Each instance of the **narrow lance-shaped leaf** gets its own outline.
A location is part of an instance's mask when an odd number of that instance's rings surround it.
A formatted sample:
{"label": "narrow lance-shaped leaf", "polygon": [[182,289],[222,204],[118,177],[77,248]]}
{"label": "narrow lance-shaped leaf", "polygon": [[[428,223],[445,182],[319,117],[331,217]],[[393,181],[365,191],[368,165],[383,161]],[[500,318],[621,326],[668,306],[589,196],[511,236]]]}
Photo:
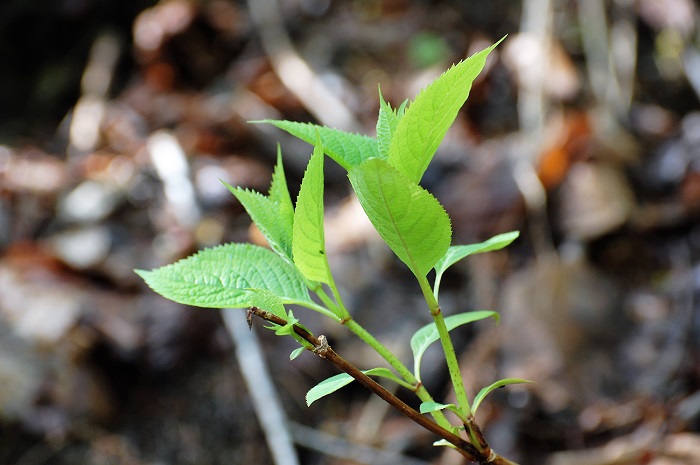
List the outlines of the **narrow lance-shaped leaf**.
{"label": "narrow lance-shaped leaf", "polygon": [[328,284],[330,280],[330,273],[325,250],[323,215],[323,198],[324,190],[323,167],[323,159],[324,155],[320,144],[315,147],[303,178],[294,214],[293,235],[293,256],[294,262],[297,267],[307,279]]}
{"label": "narrow lance-shaped leaf", "polygon": [[[412,337],[410,343],[414,359],[414,374],[417,380],[421,381],[420,368],[422,357],[431,344],[439,340],[439,334],[435,323],[431,323],[419,329]],[[493,311],[481,310],[452,315],[444,318],[448,332],[459,326],[487,318],[492,317],[498,321],[499,315]]]}
{"label": "narrow lance-shaped leaf", "polygon": [[316,145],[316,138],[320,137],[324,152],[344,168],[348,170],[352,167],[360,164],[370,158],[380,156],[375,138],[308,123],[303,123],[280,120],[261,120],[252,123],[268,123],[286,131],[294,136],[307,142],[312,145]]}
{"label": "narrow lance-shaped leaf", "polygon": [[448,250],[444,257],[441,258],[435,266],[436,274],[434,293],[437,297],[442,276],[447,269],[454,264],[470,255],[502,249],[512,243],[519,235],[518,231],[509,232],[497,235],[483,242],[475,244],[451,246]]}
{"label": "narrow lance-shaped leaf", "polygon": [[455,65],[420,92],[413,103],[409,104],[404,116],[398,124],[389,150],[389,162],[414,182],[419,182],[447,131],[454,121],[460,109],[467,100],[473,82],[485,65],[487,56],[499,44],[497,43]]}
{"label": "narrow lance-shaped leaf", "polygon": [[412,271],[417,276],[424,277],[447,251],[451,240],[451,226],[449,217],[435,197],[417,184],[411,181],[384,160],[372,159],[350,170],[349,179],[365,212],[379,234],[394,252]]}
{"label": "narrow lance-shaped leaf", "polygon": [[252,306],[266,307],[271,294],[278,297],[283,304],[292,303],[312,303],[305,283],[299,272],[278,255],[266,248],[247,244],[228,244],[205,250],[172,264],[151,271],[135,270],[154,291],[169,299],[182,304],[210,308],[244,308]]}
{"label": "narrow lance-shaped leaf", "polygon": [[383,158],[388,158],[391,141],[399,121],[403,116],[408,100],[404,101],[398,109],[392,109],[390,104],[385,101],[380,88],[379,93],[380,103],[379,114],[376,126],[377,140],[378,149],[380,154]]}
{"label": "narrow lance-shaped leaf", "polygon": [[505,378],[507,379],[502,379],[480,390],[478,394],[475,396],[472,407],[472,412],[475,414],[479,406],[484,399],[489,393],[498,388],[506,386],[511,384],[532,383],[533,381],[517,378]]}
{"label": "narrow lance-shaped leaf", "polygon": [[289,191],[283,166],[281,149],[278,144],[277,161],[273,174],[269,194],[269,198],[278,205],[280,216],[291,225],[293,218],[294,208]]}
{"label": "narrow lance-shaped leaf", "polygon": [[[317,400],[332,393],[354,381],[352,377],[346,373],[341,373],[325,380],[319,383],[308,391],[306,395],[306,402],[308,407]],[[407,384],[401,380],[390,370],[386,368],[380,367],[364,371],[362,372],[369,376],[377,376],[389,379],[403,385]]]}
{"label": "narrow lance-shaped leaf", "polygon": [[444,439],[440,439],[442,440],[435,441],[432,446],[441,447],[448,447],[456,450],[457,448],[456,446]]}

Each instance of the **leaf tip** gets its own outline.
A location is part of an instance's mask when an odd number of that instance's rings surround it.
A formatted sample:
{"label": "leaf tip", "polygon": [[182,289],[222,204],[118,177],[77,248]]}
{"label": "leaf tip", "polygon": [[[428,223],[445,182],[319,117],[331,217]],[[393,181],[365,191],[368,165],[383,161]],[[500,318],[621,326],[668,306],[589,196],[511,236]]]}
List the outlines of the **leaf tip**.
{"label": "leaf tip", "polygon": [[308,408],[309,407],[310,407],[314,402],[322,397],[324,397],[324,395],[319,395],[313,394],[313,389],[308,391],[305,397],[305,402]]}
{"label": "leaf tip", "polygon": [[142,278],[142,279],[147,280],[147,277],[153,272],[141,269],[134,269],[135,274],[136,274]]}

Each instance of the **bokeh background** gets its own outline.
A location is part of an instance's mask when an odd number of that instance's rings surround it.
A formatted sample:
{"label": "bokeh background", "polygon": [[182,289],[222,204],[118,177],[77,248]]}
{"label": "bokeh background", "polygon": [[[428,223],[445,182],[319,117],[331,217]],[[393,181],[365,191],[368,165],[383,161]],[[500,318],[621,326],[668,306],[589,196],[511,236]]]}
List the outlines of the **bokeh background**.
{"label": "bokeh background", "polygon": [[[453,218],[454,244],[476,242],[505,231],[521,230],[521,238],[506,250],[471,257],[446,274],[441,299],[445,313],[488,308],[501,312],[501,325],[485,322],[452,332],[471,394],[500,377],[521,376],[537,383],[497,390],[480,409],[479,418],[494,449],[524,465],[700,464],[700,12],[693,0],[346,0],[149,0],[25,0],[0,3],[0,459],[0,464],[229,464],[460,464],[460,455],[431,446],[434,439],[353,384],[307,408],[303,396],[313,384],[335,373],[332,367],[308,353],[289,363],[293,344],[255,326],[254,339],[227,328],[218,311],[186,308],[154,295],[131,270],[161,266],[206,247],[230,241],[261,243],[246,213],[218,180],[266,192],[279,141],[293,197],[312,148],[270,127],[245,123],[266,117],[306,121],[372,134],[378,108],[378,83],[385,98],[397,106],[455,62],[508,35],[493,54],[422,183],[438,197]],[[332,268],[355,317],[410,363],[409,336],[430,319],[411,276],[372,232],[353,198],[344,172],[329,161],[326,167],[327,240]],[[339,326],[299,310],[302,322],[363,369],[381,362]],[[286,420],[262,427],[250,392],[273,382]],[[437,399],[448,398],[449,380],[437,346],[425,355],[424,378]],[[243,373],[236,354],[245,361],[261,353],[268,367]],[[265,434],[280,447],[291,444],[296,452],[272,459]],[[396,394],[415,406],[417,400],[399,389]]]}

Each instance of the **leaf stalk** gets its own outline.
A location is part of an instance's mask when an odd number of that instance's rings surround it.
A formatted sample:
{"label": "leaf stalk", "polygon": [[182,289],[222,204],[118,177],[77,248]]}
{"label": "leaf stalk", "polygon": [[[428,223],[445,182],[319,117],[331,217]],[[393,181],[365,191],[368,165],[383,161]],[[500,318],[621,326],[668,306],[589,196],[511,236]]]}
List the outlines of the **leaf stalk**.
{"label": "leaf stalk", "polygon": [[462,378],[461,372],[455,351],[441,309],[425,276],[417,276],[420,287],[436,326],[444,353],[459,408],[466,418],[473,417]]}
{"label": "leaf stalk", "polygon": [[[363,327],[353,319],[351,318],[343,323],[352,332],[371,347],[391,365],[405,381],[411,385],[413,390],[422,402],[434,402],[433,398],[424,386],[404,364],[385,346]],[[452,425],[444,414],[440,410],[430,413],[440,426],[446,429],[452,428]]]}

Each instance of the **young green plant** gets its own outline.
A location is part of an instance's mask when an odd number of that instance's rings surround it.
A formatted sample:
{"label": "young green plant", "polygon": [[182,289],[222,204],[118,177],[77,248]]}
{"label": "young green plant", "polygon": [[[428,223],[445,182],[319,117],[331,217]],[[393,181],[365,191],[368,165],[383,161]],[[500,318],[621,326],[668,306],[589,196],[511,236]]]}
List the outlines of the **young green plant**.
{"label": "young green plant", "polygon": [[[169,299],[187,305],[214,308],[248,308],[249,317],[258,317],[270,323],[268,327],[279,335],[294,337],[301,346],[290,355],[291,360],[307,349],[332,363],[342,372],[318,384],[307,393],[308,405],[354,381],[358,381],[399,411],[441,438],[434,444],[452,447],[467,458],[480,463],[505,464],[512,463],[491,450],[473,416],[483,400],[495,388],[528,381],[513,378],[501,379],[480,390],[470,404],[449,332],[456,327],[487,318],[499,319],[494,311],[473,311],[445,317],[439,303],[439,292],[442,276],[449,267],[469,255],[503,248],[519,237],[517,232],[501,234],[479,244],[451,246],[451,219],[436,198],[419,184],[442,139],[467,99],[474,80],[483,68],[495,44],[452,67],[420,92],[414,100],[394,108],[381,96],[375,138],[307,123],[268,120],[255,122],[272,124],[313,145],[314,149],[303,177],[296,204],[291,200],[279,151],[268,195],[228,185],[231,192],[244,207],[269,244],[269,248],[245,244],[228,244],[202,251],[188,258],[152,271],[136,270],[152,289]],[[391,250],[413,273],[434,322],[417,331],[410,341],[414,362],[412,370],[354,319],[342,299],[327,258],[324,234],[324,156],[328,156],[347,170],[350,183],[370,221]],[[342,324],[377,352],[390,366],[360,370],[335,353],[324,336],[314,336],[288,309],[289,304],[305,307]],[[422,383],[420,369],[422,357],[430,345],[437,341],[441,343],[456,398],[456,404],[443,404],[435,401]],[[421,401],[419,412],[411,408],[371,378],[384,378],[414,392]],[[450,411],[457,419],[456,425],[444,415]],[[431,286],[427,275],[435,269],[435,279]],[[422,415],[431,414],[433,421]]]}

